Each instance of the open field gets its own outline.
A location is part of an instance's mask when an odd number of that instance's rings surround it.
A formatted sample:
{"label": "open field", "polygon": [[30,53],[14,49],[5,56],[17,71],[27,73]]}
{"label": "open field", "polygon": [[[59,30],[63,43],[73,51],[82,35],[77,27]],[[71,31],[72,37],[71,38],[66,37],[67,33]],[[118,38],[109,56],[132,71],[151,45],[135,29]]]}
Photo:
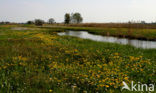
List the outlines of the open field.
{"label": "open field", "polygon": [[[48,92],[57,93],[70,93],[74,92],[81,93],[96,93],[94,92],[103,93],[105,92],[110,93],[121,93],[122,82],[124,81],[128,83],[132,81],[136,82],[140,82],[144,84],[152,84],[156,83],[156,49],[143,49],[135,48],[131,46],[127,45],[123,45],[108,43],[97,42],[89,40],[66,36],[58,36],[57,33],[62,31],[69,30],[84,30],[94,34],[107,35],[132,38],[154,40],[156,39],[156,29],[149,28],[147,29],[140,29],[132,28],[134,29],[124,28],[115,28],[77,27],[57,26],[49,27],[51,26],[38,27],[31,25],[0,25],[0,88],[0,92],[4,93],[8,92],[17,93],[50,93]],[[124,90],[123,93],[129,93],[131,92]]]}

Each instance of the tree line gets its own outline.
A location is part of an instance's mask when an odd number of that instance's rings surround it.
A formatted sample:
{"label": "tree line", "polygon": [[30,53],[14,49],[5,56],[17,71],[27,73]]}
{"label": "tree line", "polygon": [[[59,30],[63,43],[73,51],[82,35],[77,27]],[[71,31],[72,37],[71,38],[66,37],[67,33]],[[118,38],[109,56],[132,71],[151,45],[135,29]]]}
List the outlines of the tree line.
{"label": "tree line", "polygon": [[[73,13],[69,14],[71,13],[66,13],[64,16],[64,22],[62,23],[67,24],[78,24],[83,22],[83,18],[80,13],[76,12],[77,13]],[[54,18],[50,18],[47,22],[41,19],[36,19],[32,21],[27,21],[26,24],[30,24],[34,24],[38,26],[41,26],[46,23],[47,24],[55,24],[56,22]],[[156,23],[156,22],[148,23],[147,23],[144,21],[139,21],[137,22],[133,21],[129,21],[128,24],[137,24],[135,23],[140,24],[151,24],[155,25]],[[12,23],[13,22],[5,21],[7,22],[3,21],[1,22],[0,23],[1,24],[12,24]],[[13,23],[13,24],[17,24],[18,23]],[[25,24],[26,23],[23,23],[21,24]]]}
{"label": "tree line", "polygon": [[[64,24],[72,24],[70,23],[75,24],[77,24],[82,22],[83,20],[83,19],[80,13],[73,13],[69,14],[71,13],[66,13],[64,17]],[[51,18],[47,21],[49,22],[45,22],[45,21],[40,19],[36,19],[33,21],[27,21],[27,24],[34,24],[40,26],[41,26],[45,23],[52,24],[56,23],[54,19],[55,18]]]}

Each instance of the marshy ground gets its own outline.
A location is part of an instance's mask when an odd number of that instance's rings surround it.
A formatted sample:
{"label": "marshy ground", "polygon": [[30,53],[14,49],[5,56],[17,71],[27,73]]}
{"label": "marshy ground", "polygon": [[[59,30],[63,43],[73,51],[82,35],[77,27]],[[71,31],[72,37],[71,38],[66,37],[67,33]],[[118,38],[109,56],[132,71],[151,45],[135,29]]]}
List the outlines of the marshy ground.
{"label": "marshy ground", "polygon": [[[127,37],[140,39],[155,40],[156,38],[156,29],[132,29],[131,31],[126,28],[114,28],[86,27],[52,26],[53,27],[46,26],[42,27],[38,27],[31,25],[0,25],[0,88],[0,92],[7,93],[46,93],[50,92],[55,93],[72,93],[73,91],[79,93],[93,93],[97,92],[102,93],[106,92],[111,93],[121,93],[122,82],[124,81],[128,83],[132,81],[136,82],[140,82],[146,84],[156,83],[156,49],[142,49],[133,47],[128,45],[124,45],[109,43],[99,42],[67,36],[58,36],[57,33],[62,32],[66,30],[84,30],[95,34],[116,36],[123,37]],[[123,93],[130,92],[125,90]]]}

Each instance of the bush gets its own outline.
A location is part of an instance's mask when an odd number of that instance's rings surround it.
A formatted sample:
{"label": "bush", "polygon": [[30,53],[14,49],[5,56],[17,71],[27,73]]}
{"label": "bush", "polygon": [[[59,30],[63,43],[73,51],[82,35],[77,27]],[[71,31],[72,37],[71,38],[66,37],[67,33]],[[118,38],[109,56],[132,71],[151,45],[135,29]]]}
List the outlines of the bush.
{"label": "bush", "polygon": [[34,22],[32,21],[27,21],[27,24],[34,24]]}
{"label": "bush", "polygon": [[44,21],[40,19],[36,19],[35,21],[35,25],[40,26],[42,26],[44,23]]}
{"label": "bush", "polygon": [[52,18],[51,17],[48,21],[49,24],[54,24],[55,22],[56,21]]}

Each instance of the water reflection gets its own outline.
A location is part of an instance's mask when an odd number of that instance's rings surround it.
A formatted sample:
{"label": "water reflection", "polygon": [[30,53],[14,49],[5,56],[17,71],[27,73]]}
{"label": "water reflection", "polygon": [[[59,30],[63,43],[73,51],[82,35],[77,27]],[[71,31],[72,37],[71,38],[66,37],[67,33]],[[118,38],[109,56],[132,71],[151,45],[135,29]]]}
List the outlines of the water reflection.
{"label": "water reflection", "polygon": [[116,43],[126,45],[131,45],[136,47],[139,48],[149,49],[156,48],[156,41],[150,41],[140,40],[130,39],[124,38],[120,38],[109,36],[94,35],[89,33],[85,31],[68,31],[64,32],[61,32],[57,34],[61,36],[64,35],[73,36],[85,39],[89,39],[91,40],[105,42]]}

